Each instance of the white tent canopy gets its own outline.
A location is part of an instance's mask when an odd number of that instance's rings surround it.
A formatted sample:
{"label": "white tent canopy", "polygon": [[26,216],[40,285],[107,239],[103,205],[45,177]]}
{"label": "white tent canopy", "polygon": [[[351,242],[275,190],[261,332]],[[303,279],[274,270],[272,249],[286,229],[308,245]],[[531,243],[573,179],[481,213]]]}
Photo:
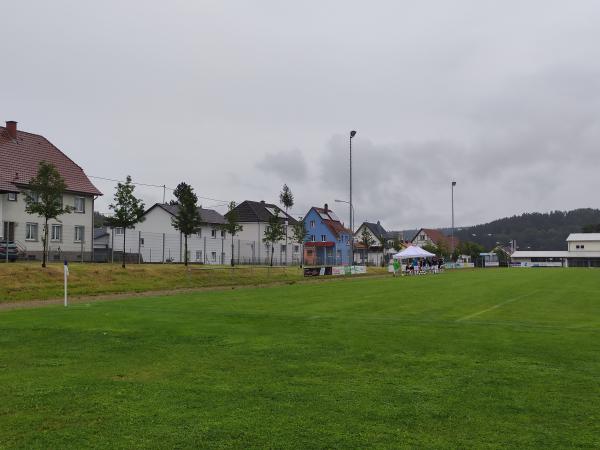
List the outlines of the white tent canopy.
{"label": "white tent canopy", "polygon": [[433,257],[436,255],[429,252],[417,246],[411,246],[398,253],[393,255],[393,259],[399,259],[420,258],[426,258]]}

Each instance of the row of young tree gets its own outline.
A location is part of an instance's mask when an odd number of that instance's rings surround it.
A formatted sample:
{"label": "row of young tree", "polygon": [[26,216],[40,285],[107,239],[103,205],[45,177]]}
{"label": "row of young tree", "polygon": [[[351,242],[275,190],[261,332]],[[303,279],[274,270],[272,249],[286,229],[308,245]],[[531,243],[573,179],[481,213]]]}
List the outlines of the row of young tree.
{"label": "row of young tree", "polygon": [[[32,178],[25,196],[27,213],[39,215],[44,221],[42,236],[42,267],[46,267],[48,250],[49,220],[55,220],[60,223],[60,216],[72,213],[74,208],[69,205],[64,205],[62,199],[67,187],[64,179],[53,164],[41,161],[36,176]],[[123,229],[123,254],[125,255],[127,229],[131,229],[144,220],[145,203],[135,195],[135,187],[129,174],[124,182],[118,182],[113,200],[109,207],[113,214],[109,217],[93,216],[104,225]],[[198,198],[191,185],[181,181],[174,191],[175,202],[178,206],[176,215],[172,219],[172,225],[184,236],[184,264],[188,266],[188,238],[199,230],[203,222],[199,211]],[[271,264],[272,266],[275,244],[285,238],[286,250],[288,243],[288,230],[285,218],[280,217],[278,211],[270,220],[264,232],[263,241],[271,247]],[[228,206],[228,212],[225,216],[226,222],[220,228],[231,236],[231,265],[235,265],[234,254],[234,238],[243,230],[236,213],[236,203],[232,201]],[[292,241],[302,246],[307,234],[302,220],[292,225]],[[286,215],[294,203],[294,197],[288,186],[284,185],[280,195],[280,202],[285,209]],[[125,269],[125,256],[121,265]]]}

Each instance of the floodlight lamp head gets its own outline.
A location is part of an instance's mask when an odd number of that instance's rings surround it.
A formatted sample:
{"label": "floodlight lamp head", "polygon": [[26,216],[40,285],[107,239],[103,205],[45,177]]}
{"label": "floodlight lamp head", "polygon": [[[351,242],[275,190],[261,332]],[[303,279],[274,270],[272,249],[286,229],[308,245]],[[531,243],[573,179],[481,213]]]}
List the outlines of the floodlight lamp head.
{"label": "floodlight lamp head", "polygon": [[452,186],[456,186],[457,182],[456,184],[456,181],[452,181]]}
{"label": "floodlight lamp head", "polygon": [[353,131],[350,131],[350,138],[353,138],[356,134],[357,132],[355,130],[351,130]]}

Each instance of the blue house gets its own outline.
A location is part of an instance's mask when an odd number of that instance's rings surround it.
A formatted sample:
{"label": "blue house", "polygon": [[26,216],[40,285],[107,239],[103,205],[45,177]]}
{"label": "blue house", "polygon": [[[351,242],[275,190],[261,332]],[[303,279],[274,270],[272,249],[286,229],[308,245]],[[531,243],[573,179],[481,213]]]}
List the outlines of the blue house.
{"label": "blue house", "polygon": [[351,249],[350,245],[351,231],[345,228],[340,220],[333,211],[329,209],[326,203],[323,208],[312,207],[306,215],[304,219],[305,227],[307,231],[307,238],[304,247],[304,263],[307,265],[349,265],[351,260],[350,255]]}

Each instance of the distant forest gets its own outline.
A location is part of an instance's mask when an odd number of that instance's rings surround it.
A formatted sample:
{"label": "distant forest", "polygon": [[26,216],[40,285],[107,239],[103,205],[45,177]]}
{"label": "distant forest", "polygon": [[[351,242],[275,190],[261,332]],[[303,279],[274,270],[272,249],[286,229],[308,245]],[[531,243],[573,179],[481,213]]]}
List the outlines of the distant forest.
{"label": "distant forest", "polygon": [[462,241],[472,241],[480,244],[488,250],[496,246],[498,242],[506,246],[510,240],[516,240],[518,250],[566,250],[567,246],[565,240],[570,233],[593,232],[600,232],[600,209],[585,208],[568,211],[554,211],[547,213],[526,213],[521,215],[504,218],[487,223],[470,227],[465,227],[455,230],[455,235]]}

